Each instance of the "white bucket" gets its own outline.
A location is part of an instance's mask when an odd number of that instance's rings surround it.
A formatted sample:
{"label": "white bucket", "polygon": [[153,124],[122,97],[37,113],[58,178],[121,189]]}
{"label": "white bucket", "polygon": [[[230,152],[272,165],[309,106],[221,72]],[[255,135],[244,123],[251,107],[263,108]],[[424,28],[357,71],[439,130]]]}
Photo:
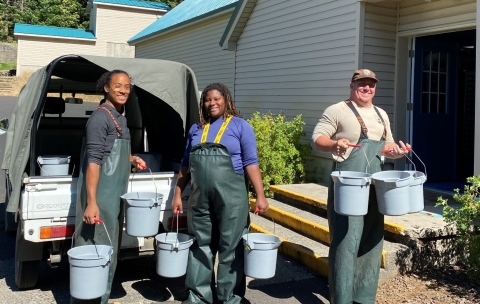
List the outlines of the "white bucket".
{"label": "white bucket", "polygon": [[405,171],[412,175],[413,180],[409,187],[409,207],[410,205],[409,213],[414,213],[422,211],[424,208],[424,198],[423,185],[427,179],[423,172],[415,171]]}
{"label": "white bucket", "polygon": [[70,162],[71,156],[59,155],[49,155],[45,156],[38,156],[37,161],[40,167],[40,176],[55,176],[68,175],[69,164]]}
{"label": "white bucket", "polygon": [[109,271],[109,265],[113,251],[112,246],[102,245],[87,245],[85,246],[81,246],[70,249],[67,253],[69,257],[70,269],[70,293],[73,298],[86,300],[98,298],[105,294],[107,287]]}
{"label": "white bucket", "polygon": [[331,173],[331,175],[334,182],[334,208],[336,213],[349,216],[361,216],[367,214],[368,210],[368,202],[371,180],[371,175],[367,173],[348,171],[335,171]]}
{"label": "white bucket", "polygon": [[147,237],[156,235],[158,233],[160,217],[161,207],[163,199],[163,194],[152,192],[130,192],[121,196],[122,200],[126,202],[125,219],[126,233],[131,236],[140,237]]}
{"label": "white bucket", "polygon": [[195,237],[186,234],[171,232],[159,234],[154,238],[157,242],[156,271],[159,276],[172,278],[179,277],[186,273],[189,249],[195,240]]}
{"label": "white bucket", "polygon": [[277,236],[263,233],[248,233],[242,236],[244,247],[244,271],[247,276],[258,279],[267,279],[275,276],[278,248],[282,242]]}
{"label": "white bucket", "polygon": [[410,206],[409,202],[410,198],[410,185],[413,181],[413,177],[410,173],[403,171],[397,171],[394,170],[390,171],[383,171],[372,174],[372,180],[375,186],[379,212],[385,215],[389,215],[393,216],[406,214],[410,212]]}

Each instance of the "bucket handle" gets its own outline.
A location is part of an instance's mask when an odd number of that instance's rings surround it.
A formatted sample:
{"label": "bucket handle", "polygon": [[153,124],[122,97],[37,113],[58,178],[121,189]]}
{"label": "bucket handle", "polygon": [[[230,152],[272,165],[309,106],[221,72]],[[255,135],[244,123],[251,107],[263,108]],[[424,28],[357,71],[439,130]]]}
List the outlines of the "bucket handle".
{"label": "bucket handle", "polygon": [[[418,159],[422,164],[424,167],[425,173],[425,177],[427,177],[427,171],[426,166],[422,160],[420,158],[413,150],[413,149],[409,148],[411,149],[408,149],[408,151],[412,152]],[[407,159],[409,159],[412,164],[413,164],[415,171],[417,171],[416,168],[416,167],[413,161],[405,155]]]}
{"label": "bucket handle", "polygon": [[[150,172],[151,177],[155,188],[155,202],[153,206],[150,207],[157,207],[158,205],[157,200],[158,196],[158,192],[157,188],[152,171],[151,171],[150,167],[147,167],[147,168]],[[133,181],[135,174],[136,170],[134,170],[132,174],[132,178],[130,180],[130,192],[133,192]],[[140,198],[138,194],[137,192],[138,199],[139,198]]]}
{"label": "bucket handle", "polygon": [[[111,249],[113,252],[113,244],[110,237],[107,229],[105,225],[104,221],[95,218],[94,221],[97,224],[103,224],[103,226],[107,235],[108,238],[111,245]],[[74,237],[79,228],[83,225],[84,222],[82,220],[79,225],[76,228],[72,236],[71,248],[74,248]],[[94,242],[95,249],[97,253],[97,256],[100,257],[96,244]],[[109,263],[111,260],[111,255],[109,255]]]}
{"label": "bucket handle", "polygon": [[[351,144],[347,144],[349,147],[358,148],[362,150],[364,154],[365,158],[367,162],[367,165],[365,169],[365,173],[368,173],[370,167],[371,161],[378,155],[376,154],[369,160],[365,150],[362,145],[356,144],[357,145]],[[338,161],[339,157],[340,157],[345,160],[346,159],[342,156],[336,156],[335,161],[335,170],[338,171],[340,176],[342,171],[338,170]]]}
{"label": "bucket handle", "polygon": [[37,163],[39,166],[40,170],[45,172],[49,177],[50,175],[47,171],[43,169],[37,157]]}
{"label": "bucket handle", "polygon": [[[247,233],[246,242],[246,249],[250,251],[254,249],[254,244],[253,242],[249,242],[248,238],[249,233]],[[271,219],[273,223],[274,229],[274,233],[272,234],[276,235],[275,222],[273,217],[271,217]],[[255,214],[259,216],[260,209],[258,208],[256,208],[254,214]],[[251,222],[248,227],[248,231],[250,231],[250,228]]]}

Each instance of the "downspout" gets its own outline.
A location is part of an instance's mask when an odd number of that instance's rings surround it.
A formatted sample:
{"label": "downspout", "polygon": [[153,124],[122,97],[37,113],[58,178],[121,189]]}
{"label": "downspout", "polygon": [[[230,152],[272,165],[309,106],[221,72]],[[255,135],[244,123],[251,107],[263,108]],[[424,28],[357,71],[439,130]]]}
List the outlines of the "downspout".
{"label": "downspout", "polygon": [[474,150],[474,174],[476,175],[480,174],[480,49],[478,43],[480,40],[480,0],[477,0],[476,3],[476,43],[475,47],[476,51],[475,76],[475,115]]}

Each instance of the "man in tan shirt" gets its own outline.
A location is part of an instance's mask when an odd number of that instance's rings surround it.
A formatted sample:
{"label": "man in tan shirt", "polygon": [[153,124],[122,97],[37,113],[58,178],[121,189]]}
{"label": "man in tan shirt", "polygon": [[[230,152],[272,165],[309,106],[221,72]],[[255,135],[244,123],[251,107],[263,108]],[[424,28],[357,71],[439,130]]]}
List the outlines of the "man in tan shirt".
{"label": "man in tan shirt", "polygon": [[[393,139],[388,116],[385,111],[373,105],[373,100],[378,80],[374,72],[367,69],[362,69],[354,72],[350,85],[350,98],[333,105],[326,109],[315,128],[312,137],[312,146],[320,151],[332,153],[334,161],[334,170],[374,173],[381,170],[382,155],[389,158],[399,158],[404,156],[408,151],[409,146],[400,141],[398,146]],[[329,278],[330,298],[331,304],[360,303],[364,304],[374,303],[377,289],[383,243],[383,236],[384,216],[379,212],[374,187],[370,186],[368,213],[363,216],[351,216],[337,213],[334,208],[334,190],[332,180],[329,189],[327,210],[331,240],[329,256]],[[361,148],[350,147],[349,144],[359,144]],[[382,154],[380,150],[389,150]]]}

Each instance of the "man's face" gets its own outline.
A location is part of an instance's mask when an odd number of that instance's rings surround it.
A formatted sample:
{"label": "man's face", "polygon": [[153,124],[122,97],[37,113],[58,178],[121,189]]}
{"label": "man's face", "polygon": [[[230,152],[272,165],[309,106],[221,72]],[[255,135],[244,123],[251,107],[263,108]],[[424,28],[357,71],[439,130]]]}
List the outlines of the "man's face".
{"label": "man's face", "polygon": [[350,84],[351,93],[350,95],[350,99],[355,102],[360,106],[368,106],[372,105],[372,101],[375,94],[376,86],[376,82],[372,79],[364,78],[366,79],[361,79],[354,82]]}

